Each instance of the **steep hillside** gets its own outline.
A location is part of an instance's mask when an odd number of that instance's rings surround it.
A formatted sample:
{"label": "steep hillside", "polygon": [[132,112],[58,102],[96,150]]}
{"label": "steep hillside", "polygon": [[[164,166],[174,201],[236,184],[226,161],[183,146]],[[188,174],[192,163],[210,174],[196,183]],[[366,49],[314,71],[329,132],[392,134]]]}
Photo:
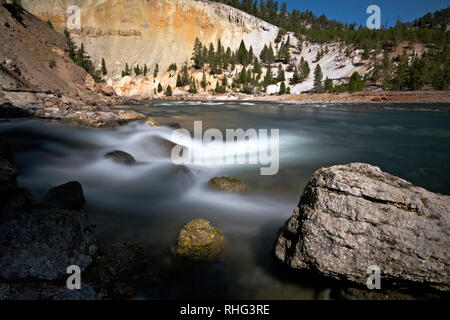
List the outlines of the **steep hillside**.
{"label": "steep hillside", "polygon": [[190,60],[194,41],[197,36],[204,43],[216,43],[220,38],[223,45],[235,50],[243,39],[248,47],[253,46],[254,52],[258,55],[264,45],[274,40],[278,33],[278,28],[241,11],[225,5],[208,1],[172,0],[104,0],[95,1],[73,0],[21,0],[25,8],[45,21],[50,20],[60,32],[66,27],[66,7],[75,4],[81,8],[81,31],[73,30],[74,40],[79,44],[83,42],[87,50],[96,63],[100,63],[102,58],[105,58],[109,76],[119,77],[127,61],[128,65],[145,64],[152,70],[157,63],[161,70],[166,70],[171,63],[181,64]]}
{"label": "steep hillside", "polygon": [[1,50],[0,73],[0,83],[2,88],[41,91],[55,91],[73,96],[78,95],[86,95],[87,85],[92,85],[93,80],[86,72],[71,61],[67,54],[68,48],[64,36],[49,27],[46,23],[24,10],[14,9],[14,6],[2,1],[0,8],[0,42]]}

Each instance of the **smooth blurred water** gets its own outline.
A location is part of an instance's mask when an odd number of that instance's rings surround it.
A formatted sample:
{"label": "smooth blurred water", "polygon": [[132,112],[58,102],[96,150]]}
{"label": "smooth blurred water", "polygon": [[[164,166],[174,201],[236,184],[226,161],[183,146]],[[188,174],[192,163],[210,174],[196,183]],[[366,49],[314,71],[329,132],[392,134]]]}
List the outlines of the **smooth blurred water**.
{"label": "smooth blurred water", "polygon": [[[172,129],[166,127],[150,128],[139,122],[113,129],[91,129],[71,127],[52,122],[38,120],[0,121],[0,134],[6,134],[14,144],[16,164],[20,171],[19,183],[32,191],[38,199],[51,187],[73,180],[81,181],[88,203],[84,210],[96,225],[96,232],[104,249],[114,243],[127,240],[138,240],[150,245],[163,257],[147,276],[140,279],[140,298],[230,298],[307,299],[320,297],[327,284],[314,284],[304,278],[288,280],[272,267],[271,248],[277,231],[289,217],[297,204],[302,190],[312,173],[321,167],[352,162],[366,162],[435,192],[450,194],[450,113],[412,110],[351,110],[343,106],[331,108],[325,105],[301,106],[267,104],[211,102],[163,102],[145,106],[120,106],[145,113],[162,123],[178,123],[192,132],[194,120],[202,120],[204,130],[209,128],[228,129],[280,129],[280,173],[275,176],[260,176],[258,166],[203,165],[199,163],[182,168],[174,166],[169,159],[168,146],[160,142],[171,138]],[[206,266],[172,262],[169,248],[175,245],[178,232],[189,220],[203,217],[223,231],[227,238],[227,248],[222,262]],[[223,175],[241,178],[249,184],[251,190],[243,195],[212,192],[207,189],[207,182],[211,177]],[[133,166],[124,166],[105,159],[104,154],[113,150],[123,150],[133,155],[139,162]]]}

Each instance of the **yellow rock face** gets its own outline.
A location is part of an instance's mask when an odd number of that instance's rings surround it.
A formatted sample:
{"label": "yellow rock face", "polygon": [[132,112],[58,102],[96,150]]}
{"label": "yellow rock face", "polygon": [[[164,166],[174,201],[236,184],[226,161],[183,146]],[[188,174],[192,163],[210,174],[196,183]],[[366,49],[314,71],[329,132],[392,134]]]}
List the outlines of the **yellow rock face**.
{"label": "yellow rock face", "polygon": [[96,64],[102,63],[100,59],[104,58],[110,75],[118,77],[124,68],[126,62],[131,66],[138,64],[142,66],[146,63],[152,73],[154,67],[158,62],[161,72],[166,71],[169,65],[174,62],[179,65],[187,61],[191,58],[195,38],[198,37],[204,44],[215,43],[220,39],[223,45],[234,50],[239,46],[240,41],[244,40],[248,47],[253,46],[254,52],[258,55],[264,45],[274,40],[278,32],[278,28],[240,11],[225,5],[208,1],[170,0],[99,0],[95,1],[77,0],[21,0],[25,8],[45,21],[50,20],[58,31],[63,31],[66,26],[67,15],[66,10],[71,5],[78,5],[81,10],[81,30],[71,30],[76,42],[83,43]]}

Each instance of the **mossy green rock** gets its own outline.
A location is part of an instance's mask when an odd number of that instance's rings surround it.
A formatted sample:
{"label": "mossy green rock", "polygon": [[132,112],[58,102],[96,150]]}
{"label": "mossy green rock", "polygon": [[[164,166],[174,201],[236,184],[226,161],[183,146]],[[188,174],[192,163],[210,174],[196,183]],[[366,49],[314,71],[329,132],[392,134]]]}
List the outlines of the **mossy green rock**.
{"label": "mossy green rock", "polygon": [[241,192],[246,191],[248,190],[248,186],[241,180],[236,178],[228,177],[215,177],[210,180],[209,181],[209,186],[214,189],[217,190],[232,192]]}
{"label": "mossy green rock", "polygon": [[207,221],[203,219],[197,219],[189,222],[187,225],[183,227],[179,234],[176,255],[177,258],[200,262],[212,262],[218,259],[224,250],[225,238],[222,232]]}

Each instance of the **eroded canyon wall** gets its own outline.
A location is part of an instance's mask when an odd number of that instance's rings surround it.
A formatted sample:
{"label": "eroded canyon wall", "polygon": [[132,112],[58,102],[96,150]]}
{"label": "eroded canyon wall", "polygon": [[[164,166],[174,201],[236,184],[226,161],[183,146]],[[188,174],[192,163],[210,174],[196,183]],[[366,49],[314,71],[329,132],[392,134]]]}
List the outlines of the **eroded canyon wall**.
{"label": "eroded canyon wall", "polygon": [[66,26],[67,16],[67,8],[71,5],[78,5],[81,10],[81,31],[71,30],[75,40],[79,45],[82,41],[96,64],[100,63],[104,57],[110,76],[119,77],[126,62],[131,66],[137,64],[142,65],[147,64],[151,71],[158,62],[161,71],[166,70],[171,63],[183,64],[191,58],[195,38],[198,37],[204,44],[215,43],[220,39],[225,47],[237,48],[242,40],[258,54],[264,46],[275,39],[278,32],[278,28],[232,7],[214,2],[187,0],[21,0],[25,8],[45,21],[50,20],[58,31],[63,31]]}

